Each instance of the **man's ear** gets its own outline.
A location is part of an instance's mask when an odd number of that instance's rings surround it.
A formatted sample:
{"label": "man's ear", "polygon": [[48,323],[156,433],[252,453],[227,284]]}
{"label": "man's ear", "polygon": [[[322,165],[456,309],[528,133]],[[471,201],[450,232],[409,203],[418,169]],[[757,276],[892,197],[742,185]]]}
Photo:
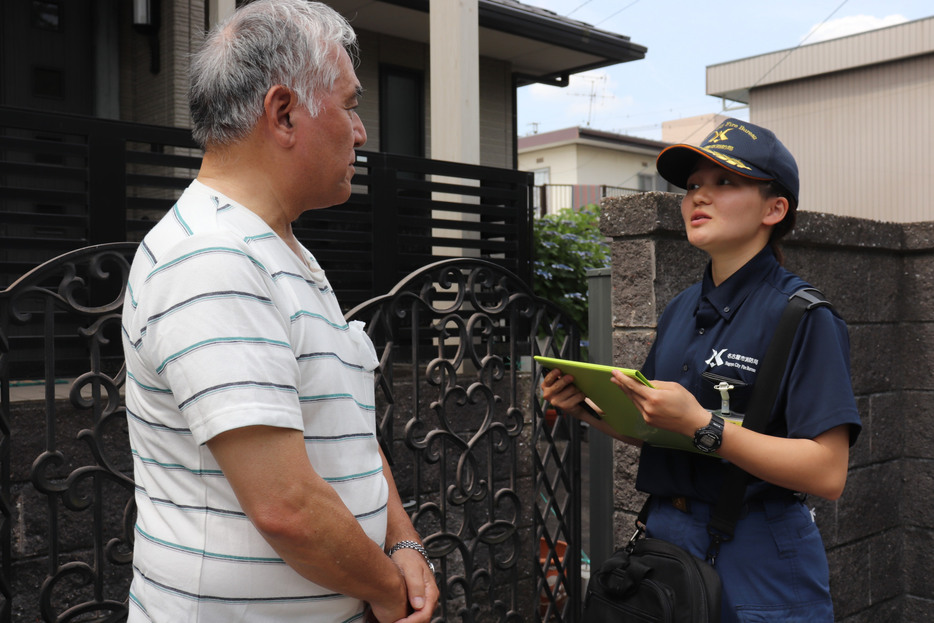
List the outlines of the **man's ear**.
{"label": "man's ear", "polygon": [[275,140],[285,146],[291,145],[294,140],[293,126],[291,116],[294,112],[297,104],[297,98],[294,92],[284,85],[274,85],[268,90],[264,99],[264,124]]}
{"label": "man's ear", "polygon": [[772,197],[767,200],[767,210],[763,220],[763,225],[772,226],[776,225],[782,221],[789,210],[789,203],[786,197],[777,196],[779,197]]}

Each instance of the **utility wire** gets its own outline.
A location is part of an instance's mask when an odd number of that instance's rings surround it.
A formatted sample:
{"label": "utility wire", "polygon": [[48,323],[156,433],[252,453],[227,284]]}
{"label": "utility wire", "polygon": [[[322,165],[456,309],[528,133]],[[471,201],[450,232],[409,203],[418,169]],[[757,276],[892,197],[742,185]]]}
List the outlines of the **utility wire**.
{"label": "utility wire", "polygon": [[570,15],[574,13],[581,8],[582,8],[591,2],[593,1],[591,0],[587,0],[581,4],[565,15],[565,17],[569,17]]}
{"label": "utility wire", "polygon": [[[822,20],[818,26],[810,31],[795,47],[788,49],[784,55],[780,58],[757,80],[748,88],[754,88],[763,82],[767,76],[789,57],[792,53],[804,45],[807,40],[814,34],[820,30],[849,0],[843,0],[827,17]],[[694,132],[682,141],[686,143],[696,134],[700,127],[694,131]],[[725,103],[717,115],[728,111],[728,107]]]}
{"label": "utility wire", "polygon": [[620,13],[631,7],[639,2],[639,0],[633,0],[633,1],[617,11],[613,13],[599,22],[593,25],[598,26],[603,23],[614,17]]}
{"label": "utility wire", "polygon": [[849,0],[843,0],[818,26],[810,31],[794,48],[790,48],[784,55],[773,64],[771,68],[764,73],[750,88],[757,86],[777,67],[782,63],[795,51],[804,45],[809,38],[823,27],[843,6],[847,4]]}

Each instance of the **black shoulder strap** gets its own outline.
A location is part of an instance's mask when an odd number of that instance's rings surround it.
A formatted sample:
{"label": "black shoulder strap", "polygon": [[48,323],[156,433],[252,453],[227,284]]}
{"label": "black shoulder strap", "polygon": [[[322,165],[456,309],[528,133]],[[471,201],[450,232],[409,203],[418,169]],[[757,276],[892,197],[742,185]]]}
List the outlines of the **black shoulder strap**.
{"label": "black shoulder strap", "polygon": [[[791,296],[769,345],[757,375],[755,386],[744,416],[743,427],[758,432],[764,431],[777,396],[780,384],[784,375],[794,336],[805,312],[815,307],[830,304],[817,289],[806,288],[796,292]],[[711,538],[711,547],[708,553],[708,560],[714,561],[720,542],[731,540],[743,502],[749,474],[732,464],[726,473],[720,496],[712,514],[708,527]]]}

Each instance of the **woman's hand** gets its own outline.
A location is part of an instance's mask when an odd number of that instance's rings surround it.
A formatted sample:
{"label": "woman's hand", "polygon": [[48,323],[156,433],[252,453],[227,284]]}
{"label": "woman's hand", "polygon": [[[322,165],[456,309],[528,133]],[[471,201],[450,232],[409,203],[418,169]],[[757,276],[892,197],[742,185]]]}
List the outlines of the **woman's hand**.
{"label": "woman's hand", "polygon": [[[726,425],[722,444],[717,454],[756,477],[778,486],[818,496],[830,500],[838,499],[845,486],[848,465],[849,435],[848,426],[842,425],[825,432],[813,439],[787,438],[763,434],[738,426]],[[684,387],[676,383],[652,380],[653,389],[619,372],[614,371],[612,380],[632,399],[649,425],[690,436],[709,423],[711,416]]]}
{"label": "woman's hand", "polygon": [[590,401],[573,383],[575,378],[571,375],[565,375],[558,369],[552,369],[543,379],[542,386],[543,396],[550,405],[586,423],[590,426],[616,439],[637,447],[641,447],[641,440],[621,435],[600,418],[602,414],[597,406]]}
{"label": "woman's hand", "polygon": [[611,379],[632,401],[640,411],[645,422],[651,426],[692,437],[696,430],[708,424],[712,415],[700,405],[697,400],[689,391],[679,384],[674,382],[652,381],[652,387],[648,387],[639,381],[619,371],[613,370]]}

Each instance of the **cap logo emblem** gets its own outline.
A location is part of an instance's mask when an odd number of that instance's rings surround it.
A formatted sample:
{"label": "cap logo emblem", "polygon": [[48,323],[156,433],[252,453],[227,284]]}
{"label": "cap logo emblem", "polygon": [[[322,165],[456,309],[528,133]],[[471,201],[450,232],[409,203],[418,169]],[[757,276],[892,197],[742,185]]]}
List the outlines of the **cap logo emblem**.
{"label": "cap logo emblem", "polygon": [[734,128],[727,128],[720,130],[714,130],[714,135],[710,138],[708,142],[715,143],[720,141],[724,141],[728,140],[727,133]]}

